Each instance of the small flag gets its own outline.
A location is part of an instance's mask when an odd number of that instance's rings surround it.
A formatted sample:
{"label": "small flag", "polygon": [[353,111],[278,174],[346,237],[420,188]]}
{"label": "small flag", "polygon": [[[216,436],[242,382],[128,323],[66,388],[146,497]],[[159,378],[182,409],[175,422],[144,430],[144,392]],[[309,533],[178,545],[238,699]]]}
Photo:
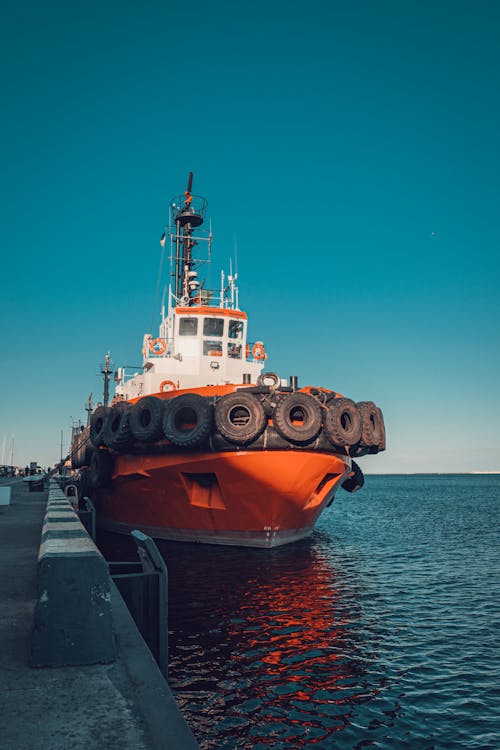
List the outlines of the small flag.
{"label": "small flag", "polygon": [[160,240],[160,244],[164,249],[166,241],[166,236],[164,231]]}

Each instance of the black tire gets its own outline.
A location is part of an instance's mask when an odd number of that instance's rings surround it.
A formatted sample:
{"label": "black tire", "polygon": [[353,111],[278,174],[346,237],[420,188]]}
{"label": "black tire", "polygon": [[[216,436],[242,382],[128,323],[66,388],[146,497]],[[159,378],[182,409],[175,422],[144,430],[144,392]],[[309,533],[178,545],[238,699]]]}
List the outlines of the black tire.
{"label": "black tire", "polygon": [[77,434],[77,435],[71,446],[70,452],[71,462],[71,468],[76,469],[81,468],[85,465],[84,461],[85,449],[87,442],[89,439],[88,432],[86,435],[82,432]]}
{"label": "black tire", "polygon": [[84,497],[92,497],[93,492],[93,488],[91,480],[91,473],[89,468],[86,468],[81,471],[80,476],[78,492],[79,504],[79,509],[84,510],[86,509],[82,501]]}
{"label": "black tire", "polygon": [[92,457],[89,473],[90,484],[92,488],[97,489],[103,487],[108,487],[111,485],[114,461],[112,455],[107,451],[97,450]]}
{"label": "black tire", "polygon": [[217,429],[226,440],[237,445],[248,445],[259,437],[265,429],[267,421],[263,405],[254,395],[240,391],[225,395],[215,404],[215,422]]}
{"label": "black tire", "polygon": [[257,386],[267,386],[273,389],[278,388],[281,384],[281,380],[278,374],[273,372],[266,372],[260,374],[257,379]]}
{"label": "black tire", "polygon": [[273,424],[277,432],[284,438],[297,445],[306,445],[315,440],[321,430],[322,422],[322,409],[315,398],[306,393],[296,392],[288,395],[279,401],[273,414]]}
{"label": "black tire", "polygon": [[373,402],[359,402],[357,406],[361,415],[362,426],[361,437],[361,446],[369,448],[377,448],[382,441],[384,428],[380,410],[376,406]]}
{"label": "black tire", "polygon": [[164,404],[168,402],[153,396],[146,396],[132,406],[129,415],[129,424],[132,435],[135,440],[143,442],[152,442],[158,440],[162,437],[163,433],[162,423]]}
{"label": "black tire", "polygon": [[163,433],[165,437],[178,447],[188,448],[197,446],[207,439],[212,429],[213,423],[213,409],[209,400],[197,394],[189,393],[172,398],[166,403],[163,414]]}
{"label": "black tire", "polygon": [[72,454],[71,458],[72,468],[76,469],[89,466],[92,456],[96,449],[90,441],[90,438],[88,433],[82,433],[82,438],[78,447]]}
{"label": "black tire", "polygon": [[358,464],[354,461],[352,461],[352,468],[351,472],[341,485],[343,489],[351,493],[356,492],[362,488],[364,484],[364,476],[362,471]]}
{"label": "black tire", "polygon": [[378,446],[377,452],[381,452],[386,450],[386,437],[385,424],[383,414],[381,409],[377,406],[377,412],[378,410],[380,420],[381,434]]}
{"label": "black tire", "polygon": [[107,419],[111,411],[112,410],[108,407],[101,406],[96,409],[92,415],[90,426],[90,438],[93,445],[98,448],[104,444],[104,437]]}
{"label": "black tire", "polygon": [[83,466],[89,467],[91,462],[92,457],[96,449],[91,443],[89,439],[83,450]]}
{"label": "black tire", "polygon": [[130,427],[129,422],[130,407],[122,404],[115,404],[109,413],[105,425],[103,438],[104,444],[116,451],[122,452],[130,448],[133,442],[133,438]]}
{"label": "black tire", "polygon": [[332,444],[336,447],[342,448],[355,445],[360,441],[362,429],[362,424],[361,415],[356,405],[352,400],[344,398],[332,399],[328,402],[328,408],[325,413],[324,422],[324,432]]}

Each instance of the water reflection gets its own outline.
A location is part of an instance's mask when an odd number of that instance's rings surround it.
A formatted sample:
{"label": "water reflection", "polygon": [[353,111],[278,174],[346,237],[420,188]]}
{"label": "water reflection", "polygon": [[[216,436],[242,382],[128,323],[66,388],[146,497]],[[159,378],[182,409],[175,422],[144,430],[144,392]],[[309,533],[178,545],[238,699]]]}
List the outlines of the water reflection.
{"label": "water reflection", "polygon": [[[356,574],[356,560],[332,556],[332,540],[317,533],[312,539],[271,551],[162,542],[158,545],[167,562],[169,573],[169,600],[170,685],[202,748],[238,748],[301,747],[310,744],[329,748],[332,735],[347,726],[354,707],[374,696],[381,687],[366,678],[366,665],[373,662],[359,636],[360,602],[363,596]],[[114,558],[127,552],[122,539],[121,549],[114,548]]]}

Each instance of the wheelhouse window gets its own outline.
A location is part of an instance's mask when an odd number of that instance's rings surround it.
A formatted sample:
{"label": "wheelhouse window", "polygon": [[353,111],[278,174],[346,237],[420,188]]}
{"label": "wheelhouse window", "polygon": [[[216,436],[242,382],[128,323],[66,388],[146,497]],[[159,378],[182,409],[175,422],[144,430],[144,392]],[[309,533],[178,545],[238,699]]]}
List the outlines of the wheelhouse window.
{"label": "wheelhouse window", "polygon": [[203,343],[203,354],[207,356],[218,357],[222,357],[222,342],[219,340],[212,340],[206,339]]}
{"label": "wheelhouse window", "polygon": [[228,345],[228,357],[241,359],[242,353],[242,348],[241,344],[237,343],[233,343],[229,342]]}
{"label": "wheelhouse window", "polygon": [[224,319],[220,318],[204,318],[203,335],[206,336],[223,336],[224,323]]}
{"label": "wheelhouse window", "polygon": [[197,335],[198,325],[198,319],[195,317],[184,317],[179,319],[179,335],[186,336],[193,336]]}
{"label": "wheelhouse window", "polygon": [[243,334],[243,322],[240,320],[230,320],[229,323],[228,337],[232,339],[241,339]]}

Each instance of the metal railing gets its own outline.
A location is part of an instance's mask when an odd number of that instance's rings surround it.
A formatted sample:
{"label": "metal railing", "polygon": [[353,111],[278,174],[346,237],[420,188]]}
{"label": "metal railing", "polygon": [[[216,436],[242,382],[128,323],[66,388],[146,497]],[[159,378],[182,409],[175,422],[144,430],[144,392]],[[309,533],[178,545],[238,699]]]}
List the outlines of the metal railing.
{"label": "metal railing", "polygon": [[168,680],[168,573],[166,565],[154,541],[148,536],[135,529],[130,533],[136,545],[140,562],[108,562],[111,576],[126,604],[139,630],[155,659],[164,677]]}
{"label": "metal railing", "polygon": [[82,524],[93,541],[96,542],[96,513],[95,508],[89,497],[84,497],[79,500],[79,508],[77,513]]}

